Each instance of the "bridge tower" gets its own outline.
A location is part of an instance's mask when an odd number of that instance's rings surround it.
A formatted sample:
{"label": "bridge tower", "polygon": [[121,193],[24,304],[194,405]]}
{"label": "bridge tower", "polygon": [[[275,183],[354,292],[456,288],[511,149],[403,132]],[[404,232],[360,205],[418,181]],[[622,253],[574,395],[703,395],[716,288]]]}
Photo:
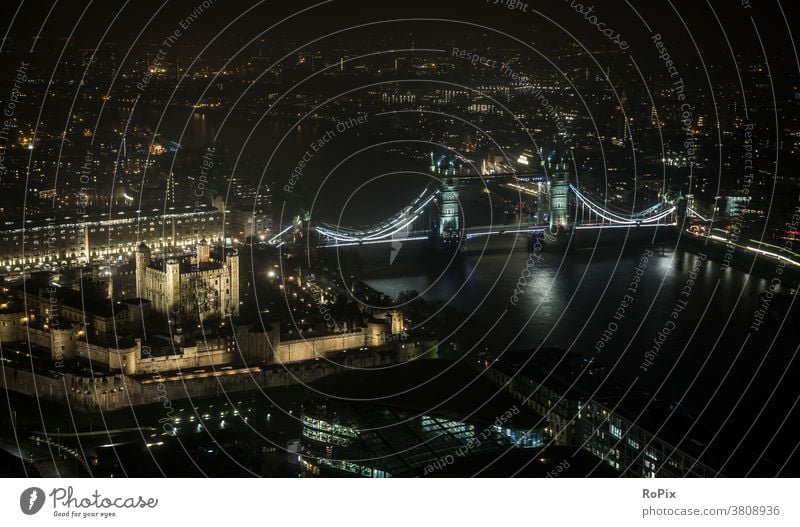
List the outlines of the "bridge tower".
{"label": "bridge tower", "polygon": [[449,178],[442,182],[440,206],[439,217],[440,215],[439,230],[439,235],[444,237],[460,230],[459,193],[457,179]]}
{"label": "bridge tower", "polygon": [[456,176],[456,169],[452,160],[442,158],[436,163],[433,152],[431,152],[431,161],[430,170],[432,174],[437,174],[441,184],[440,191],[441,194],[439,202],[439,223],[438,236],[442,239],[451,238],[455,236],[460,236],[460,228],[459,184]]}
{"label": "bridge tower", "polygon": [[569,221],[568,202],[569,184],[568,173],[565,171],[559,171],[552,174],[550,185],[550,232],[567,229]]}

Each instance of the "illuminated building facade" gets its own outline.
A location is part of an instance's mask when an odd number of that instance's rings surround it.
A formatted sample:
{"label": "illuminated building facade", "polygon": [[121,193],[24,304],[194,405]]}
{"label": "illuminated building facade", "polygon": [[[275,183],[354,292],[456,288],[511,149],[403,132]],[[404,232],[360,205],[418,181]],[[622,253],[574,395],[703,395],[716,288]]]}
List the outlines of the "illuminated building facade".
{"label": "illuminated building facade", "polygon": [[306,404],[301,418],[303,426],[301,443],[303,451],[303,467],[308,475],[340,475],[379,478],[417,476],[426,475],[439,460],[458,457],[477,456],[485,454],[497,455],[510,449],[539,447],[544,444],[542,430],[525,426],[515,428],[504,422],[500,425],[475,419],[465,421],[444,416],[421,414],[415,411],[387,406],[357,404],[328,400],[317,400]]}
{"label": "illuminated building facade", "polygon": [[13,222],[7,222],[0,226],[0,265],[6,272],[40,268],[46,263],[57,265],[88,263],[100,258],[112,256],[126,256],[134,253],[139,242],[144,242],[155,252],[163,252],[193,246],[203,237],[213,242],[221,241],[225,230],[224,214],[210,205],[171,207],[144,212],[128,211],[92,216],[60,216],[48,219],[26,220],[23,225]]}
{"label": "illuminated building facade", "polygon": [[197,255],[172,258],[152,259],[150,249],[144,242],[138,246],[135,256],[137,296],[151,302],[153,310],[176,320],[199,319],[214,315],[227,316],[239,316],[239,256],[237,251],[221,249],[221,255],[218,259],[211,258],[211,249],[209,243],[204,239],[197,244]]}

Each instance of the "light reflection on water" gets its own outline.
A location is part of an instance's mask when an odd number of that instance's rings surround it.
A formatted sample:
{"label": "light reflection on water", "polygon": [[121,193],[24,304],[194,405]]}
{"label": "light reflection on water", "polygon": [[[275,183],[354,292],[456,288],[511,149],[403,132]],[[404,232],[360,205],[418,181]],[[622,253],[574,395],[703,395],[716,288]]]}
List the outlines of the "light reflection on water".
{"label": "light reflection on water", "polygon": [[[668,320],[680,299],[688,299],[688,304],[675,320],[675,327],[662,345],[658,359],[648,375],[642,375],[642,385],[659,382],[675,366],[668,392],[680,394],[703,360],[714,349],[707,370],[722,374],[735,356],[758,306],[759,296],[769,282],[734,269],[722,269],[717,262],[707,261],[701,266],[688,297],[680,296],[699,257],[691,252],[656,249],[648,261],[633,302],[619,320],[613,317],[633,279],[635,266],[640,263],[645,248],[630,248],[619,257],[616,249],[598,250],[592,258],[592,250],[573,251],[562,262],[561,255],[548,253],[530,269],[527,286],[514,307],[510,297],[528,261],[528,251],[518,249],[510,254],[469,255],[447,270],[424,298],[446,302],[470,317],[470,327],[488,328],[505,313],[488,340],[493,350],[534,348],[540,344],[573,349],[588,356],[595,354],[594,347],[603,331],[613,322],[619,327],[597,357],[599,363],[612,364],[622,356],[616,374],[629,378],[639,375],[643,355]],[[393,296],[404,290],[422,291],[437,279],[438,268],[427,274],[420,274],[420,256],[411,249],[390,268],[380,262],[364,267],[366,284]],[[756,352],[745,352],[738,360],[744,366],[759,358]],[[757,349],[765,349],[756,344],[766,336],[755,335],[750,340]],[[675,362],[691,337],[691,342],[680,361]]]}
{"label": "light reflection on water", "polygon": [[[515,307],[509,300],[529,258],[523,241],[517,251],[490,251],[482,256],[472,253],[448,267],[446,258],[433,258],[423,250],[406,243],[390,267],[390,246],[372,248],[362,256],[362,277],[371,286],[393,296],[407,290],[423,291],[433,284],[424,298],[445,302],[471,317],[465,327],[475,333],[485,332],[501,315],[502,319],[486,340],[494,349],[533,349],[538,345],[566,347],[590,356],[599,337],[613,320],[620,327],[595,360],[609,365],[621,358],[614,374],[629,380],[640,375],[640,386],[653,390],[668,374],[669,378],[659,397],[678,397],[694,379],[705,359],[709,358],[701,378],[694,383],[690,399],[704,402],[735,362],[723,392],[738,394],[770,347],[773,367],[764,369],[782,373],[798,338],[793,332],[781,333],[773,346],[771,332],[753,333],[746,348],[738,354],[768,281],[733,269],[722,270],[717,262],[708,262],[702,267],[687,304],[649,373],[642,376],[638,366],[679,299],[697,255],[684,251],[658,251],[650,260],[632,305],[622,321],[613,318],[644,249],[628,248],[618,260],[619,248],[574,251],[562,260],[561,254],[548,253],[530,269],[528,284]],[[334,222],[353,189],[379,174],[399,170],[426,170],[418,162],[375,151],[358,157],[351,166],[343,167],[314,209],[315,217]],[[382,218],[406,205],[426,183],[424,176],[393,182],[388,192],[371,185],[345,212],[347,223]],[[258,178],[274,148],[287,130],[287,123],[264,123],[242,154],[252,164],[252,174],[240,165],[240,176]],[[266,177],[280,188],[315,135],[312,127],[292,133],[272,161]],[[305,171],[303,183],[312,191],[338,162],[357,148],[347,135],[325,149]],[[220,116],[210,113],[206,120],[193,120],[182,144],[200,146],[211,140]],[[237,154],[254,123],[229,121],[220,140]],[[763,371],[747,398],[757,400],[756,390],[771,390],[775,376],[765,378]],[[472,214],[476,198],[461,194],[466,211]],[[472,224],[488,224],[483,217]]]}

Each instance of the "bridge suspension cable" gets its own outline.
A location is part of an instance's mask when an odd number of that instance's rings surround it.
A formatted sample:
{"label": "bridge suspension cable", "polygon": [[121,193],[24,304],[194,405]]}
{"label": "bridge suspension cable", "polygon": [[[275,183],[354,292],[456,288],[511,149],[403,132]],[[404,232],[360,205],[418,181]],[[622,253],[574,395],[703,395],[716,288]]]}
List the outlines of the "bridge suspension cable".
{"label": "bridge suspension cable", "polygon": [[635,225],[645,223],[647,224],[657,222],[673,214],[677,209],[674,205],[664,210],[664,204],[660,203],[638,212],[624,216],[610,211],[595,203],[577,189],[574,185],[570,185],[570,189],[582,205],[601,218],[613,224],[624,225]]}
{"label": "bridge suspension cable", "polygon": [[706,222],[712,221],[710,219],[705,217],[699,212],[695,209],[690,207],[687,207],[687,212],[690,216],[694,216],[698,217],[701,221]]}
{"label": "bridge suspension cable", "polygon": [[323,236],[337,241],[348,242],[373,242],[389,238],[402,231],[418,220],[424,211],[441,191],[429,185],[411,204],[405,207],[397,214],[387,220],[381,222],[370,228],[362,229],[344,227],[327,224],[321,224],[315,227],[316,231]]}

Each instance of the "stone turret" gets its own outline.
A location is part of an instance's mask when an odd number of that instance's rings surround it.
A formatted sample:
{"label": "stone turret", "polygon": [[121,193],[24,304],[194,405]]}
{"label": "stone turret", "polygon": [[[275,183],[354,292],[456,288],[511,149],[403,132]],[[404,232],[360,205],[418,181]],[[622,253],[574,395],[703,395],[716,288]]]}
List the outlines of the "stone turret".
{"label": "stone turret", "polygon": [[151,254],[150,249],[143,241],[138,247],[135,254],[136,280],[136,296],[143,299],[145,296],[145,288],[146,270],[150,263]]}
{"label": "stone turret", "polygon": [[230,279],[230,302],[229,311],[232,316],[239,316],[239,258],[238,251],[232,250],[226,254],[226,266]]}
{"label": "stone turret", "polygon": [[176,306],[179,310],[183,307],[181,305],[180,288],[180,263],[173,259],[168,259],[165,264],[165,281],[164,286],[167,311],[169,314]]}
{"label": "stone turret", "polygon": [[391,326],[391,333],[396,335],[401,334],[405,331],[404,325],[404,316],[403,311],[399,310],[394,310],[390,312]]}
{"label": "stone turret", "polygon": [[204,238],[197,244],[197,263],[199,264],[208,263],[210,260],[210,246],[207,240]]}

